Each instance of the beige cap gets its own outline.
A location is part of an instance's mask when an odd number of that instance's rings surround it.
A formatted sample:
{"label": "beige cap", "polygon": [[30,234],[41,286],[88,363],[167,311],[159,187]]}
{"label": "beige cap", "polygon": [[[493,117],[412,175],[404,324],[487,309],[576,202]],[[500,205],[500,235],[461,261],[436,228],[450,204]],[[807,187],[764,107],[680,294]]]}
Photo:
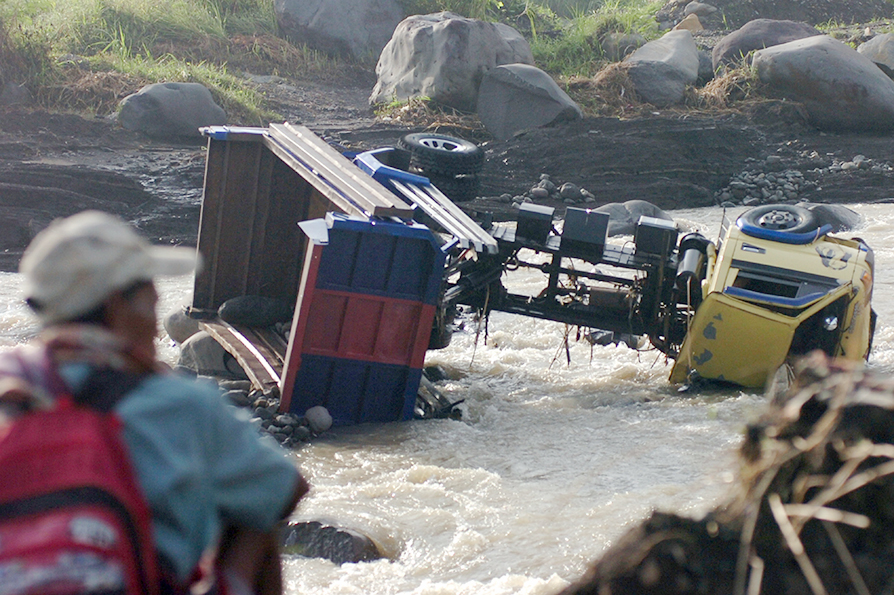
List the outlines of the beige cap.
{"label": "beige cap", "polygon": [[36,236],[24,253],[19,269],[24,276],[25,297],[39,306],[38,315],[44,323],[54,323],[73,319],[88,313],[97,307],[114,291],[126,288],[139,281],[150,280],[159,275],[180,275],[190,273],[197,266],[197,251],[191,248],[155,246],[137,234],[132,227],[117,217],[98,211],[85,211],[70,217],[56,220]]}

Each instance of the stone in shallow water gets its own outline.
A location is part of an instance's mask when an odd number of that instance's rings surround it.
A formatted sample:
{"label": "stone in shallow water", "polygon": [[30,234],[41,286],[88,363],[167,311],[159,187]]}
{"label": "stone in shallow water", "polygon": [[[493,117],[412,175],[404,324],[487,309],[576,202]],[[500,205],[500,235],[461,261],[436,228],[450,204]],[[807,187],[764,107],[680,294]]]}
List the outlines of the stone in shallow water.
{"label": "stone in shallow water", "polygon": [[352,530],[324,525],[316,521],[291,523],[283,533],[282,541],[284,553],[313,557],[325,558],[337,564],[352,563],[375,560],[383,557],[375,543],[369,537]]}

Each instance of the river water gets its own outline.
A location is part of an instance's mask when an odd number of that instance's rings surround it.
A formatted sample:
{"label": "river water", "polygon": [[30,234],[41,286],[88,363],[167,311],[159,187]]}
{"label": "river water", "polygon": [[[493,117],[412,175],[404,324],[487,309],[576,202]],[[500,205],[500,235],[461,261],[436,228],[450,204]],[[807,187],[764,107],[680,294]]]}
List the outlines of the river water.
{"label": "river water", "polygon": [[[565,325],[497,313],[491,316],[487,341],[471,320],[445,350],[429,352],[426,363],[442,365],[451,378],[438,386],[454,400],[462,399],[463,420],[428,420],[334,430],[292,455],[314,487],[296,511],[294,520],[322,520],[363,532],[374,539],[388,558],[374,562],[337,566],[325,560],[288,557],[285,562],[287,593],[451,595],[553,594],[574,580],[616,539],[655,509],[699,516],[723,499],[735,481],[736,452],[745,423],[759,413],[764,400],[758,392],[733,389],[681,396],[666,381],[671,367],[660,353],[615,346],[593,346],[570,337],[570,364],[564,348]],[[870,366],[894,374],[894,284],[894,206],[856,205],[867,223],[851,234],[863,237],[876,253],[875,307],[880,317]],[[20,276],[5,273],[0,284],[0,347],[26,341],[37,327],[19,299]],[[671,212],[681,227],[716,238],[723,212],[712,208]],[[189,300],[191,279],[181,278],[160,282],[162,314]],[[514,291],[537,292],[544,281],[539,273],[522,273],[508,281]],[[161,341],[161,354],[171,361],[177,350]]]}

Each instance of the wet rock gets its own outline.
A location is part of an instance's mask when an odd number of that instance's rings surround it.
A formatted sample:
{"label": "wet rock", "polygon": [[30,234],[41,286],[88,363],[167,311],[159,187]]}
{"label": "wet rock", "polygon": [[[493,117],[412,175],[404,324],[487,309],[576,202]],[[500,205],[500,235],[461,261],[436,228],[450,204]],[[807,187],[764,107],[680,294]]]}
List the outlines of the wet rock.
{"label": "wet rock", "polygon": [[643,200],[633,200],[623,203],[610,203],[603,205],[593,210],[608,213],[609,217],[608,236],[629,235],[634,233],[636,224],[640,216],[652,217],[672,221],[673,219],[665,212],[653,204]]}
{"label": "wet rock", "polygon": [[367,536],[353,530],[325,525],[316,521],[291,523],[282,533],[282,544],[284,553],[309,557],[325,558],[336,564],[354,563],[379,559],[382,555],[374,542]]}
{"label": "wet rock", "polygon": [[310,408],[305,412],[304,416],[311,431],[316,434],[319,434],[324,432],[331,428],[333,420],[328,411],[323,406],[315,406]]}
{"label": "wet rock", "polygon": [[169,336],[176,344],[180,345],[200,330],[198,320],[189,317],[184,308],[178,308],[163,318],[163,327]]}
{"label": "wet rock", "polygon": [[862,218],[860,214],[842,205],[830,204],[822,204],[800,203],[797,205],[809,209],[817,218],[820,227],[827,224],[832,225],[832,232],[848,231],[858,228],[862,223]]}
{"label": "wet rock", "polygon": [[247,379],[246,375],[233,356],[226,351],[213,337],[204,331],[200,331],[187,339],[182,345],[178,365],[188,368],[200,375],[205,375],[217,378],[236,379]]}
{"label": "wet rock", "polygon": [[582,192],[580,187],[575,184],[567,182],[560,187],[559,192],[560,197],[564,199],[572,199],[579,200],[582,196]]}
{"label": "wet rock", "polygon": [[288,321],[292,316],[292,304],[281,300],[259,296],[246,295],[232,298],[224,302],[218,310],[219,317],[227,323],[258,327],[269,327],[278,322]]}

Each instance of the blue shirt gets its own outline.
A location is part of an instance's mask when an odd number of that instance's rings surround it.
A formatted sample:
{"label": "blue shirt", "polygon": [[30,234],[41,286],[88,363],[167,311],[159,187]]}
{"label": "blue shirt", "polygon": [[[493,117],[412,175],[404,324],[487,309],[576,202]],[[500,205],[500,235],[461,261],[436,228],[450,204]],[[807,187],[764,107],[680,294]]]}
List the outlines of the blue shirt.
{"label": "blue shirt", "polygon": [[[115,410],[123,425],[123,436],[140,485],[151,511],[156,549],[171,564],[180,580],[186,580],[197,565],[203,552],[217,540],[225,524],[231,523],[264,531],[270,530],[281,518],[297,484],[298,470],[272,438],[259,436],[257,429],[249,423],[246,415],[225,404],[215,387],[170,374],[149,376],[116,405]],[[89,371],[85,364],[68,364],[58,371],[74,391]]]}

